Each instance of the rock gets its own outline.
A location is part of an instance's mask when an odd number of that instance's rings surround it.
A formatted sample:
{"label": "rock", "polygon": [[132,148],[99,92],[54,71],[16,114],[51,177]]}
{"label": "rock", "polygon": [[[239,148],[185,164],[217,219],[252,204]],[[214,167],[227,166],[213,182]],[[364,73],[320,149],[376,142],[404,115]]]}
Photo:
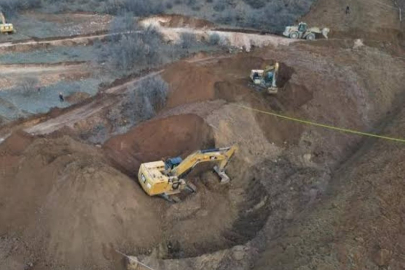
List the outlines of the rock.
{"label": "rock", "polygon": [[32,268],[34,265],[32,262],[27,263],[24,267],[24,270],[28,270]]}
{"label": "rock", "polygon": [[374,261],[377,265],[381,267],[384,266],[388,266],[392,255],[390,251],[386,249],[380,249],[376,254]]}
{"label": "rock", "polygon": [[240,261],[244,259],[245,254],[244,247],[242,246],[237,246],[233,248],[233,253],[232,255],[235,260]]}
{"label": "rock", "polygon": [[202,217],[208,216],[209,212],[206,210],[199,210],[196,214],[197,216]]}
{"label": "rock", "polygon": [[364,241],[365,240],[361,237],[355,237],[354,239],[356,242],[363,243]]}
{"label": "rock", "polygon": [[364,46],[364,44],[362,40],[360,39],[356,39],[354,43],[353,49],[357,49]]}
{"label": "rock", "polygon": [[310,162],[312,157],[313,156],[309,153],[306,154],[305,153],[303,157],[306,162]]}

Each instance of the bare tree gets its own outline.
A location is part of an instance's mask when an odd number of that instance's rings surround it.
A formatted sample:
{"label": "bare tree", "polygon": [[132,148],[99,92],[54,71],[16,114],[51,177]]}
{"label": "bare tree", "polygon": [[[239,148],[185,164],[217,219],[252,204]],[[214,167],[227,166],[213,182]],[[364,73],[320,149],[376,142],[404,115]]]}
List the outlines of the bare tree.
{"label": "bare tree", "polygon": [[125,109],[124,114],[127,118],[131,119],[131,122],[136,124],[140,122],[151,118],[155,115],[156,111],[164,107],[167,98],[168,92],[168,86],[166,82],[160,77],[151,77],[144,80],[138,85],[134,86],[128,90],[128,96],[126,104],[124,104]]}
{"label": "bare tree", "polygon": [[25,77],[18,83],[18,87],[22,95],[27,96],[29,96],[35,93],[39,82],[37,78],[35,77]]}

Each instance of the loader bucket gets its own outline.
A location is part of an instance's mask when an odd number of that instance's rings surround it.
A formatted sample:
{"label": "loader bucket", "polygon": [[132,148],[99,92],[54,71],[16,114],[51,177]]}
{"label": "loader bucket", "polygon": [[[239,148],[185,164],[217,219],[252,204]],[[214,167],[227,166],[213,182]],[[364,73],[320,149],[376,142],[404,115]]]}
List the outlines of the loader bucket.
{"label": "loader bucket", "polygon": [[330,31],[330,29],[329,28],[325,28],[323,29],[322,30],[322,35],[327,39],[328,39],[328,35]]}

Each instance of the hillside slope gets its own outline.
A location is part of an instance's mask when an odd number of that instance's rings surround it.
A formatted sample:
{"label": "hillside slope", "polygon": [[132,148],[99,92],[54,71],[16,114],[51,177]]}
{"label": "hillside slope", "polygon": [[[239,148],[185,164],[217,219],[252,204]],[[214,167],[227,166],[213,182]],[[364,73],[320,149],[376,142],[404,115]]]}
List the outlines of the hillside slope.
{"label": "hillside slope", "polygon": [[[403,255],[405,251],[405,230],[403,224],[403,215],[405,208],[403,176],[405,171],[405,165],[403,161],[405,157],[404,144],[387,141],[380,141],[376,142],[369,140],[364,146],[353,158],[347,161],[335,175],[331,181],[332,185],[316,207],[305,211],[294,221],[294,225],[276,239],[270,241],[267,251],[263,254],[255,269],[259,270],[272,269],[276,270],[290,269],[405,269],[405,259]],[[384,133],[396,137],[401,137],[405,132],[405,110],[402,110]]]}
{"label": "hillside slope", "polygon": [[[271,266],[271,270],[308,269],[405,269],[405,259],[403,255],[405,251],[403,216],[405,209],[403,177],[405,168],[404,159],[404,144],[394,142],[368,139],[363,142],[362,147],[333,174],[330,185],[325,194],[318,199],[318,203],[304,211],[292,221],[292,225],[276,236],[268,240],[266,250],[256,264],[255,270],[266,270]],[[394,5],[394,1],[366,1],[360,0],[350,1],[351,14],[345,15],[346,1],[332,1],[318,0],[304,19],[309,23],[328,26],[335,30],[332,37],[337,38],[362,38],[380,53],[393,52],[399,57],[403,56],[404,40],[404,23],[400,24],[397,10],[387,7]],[[382,127],[374,131],[394,137],[403,138],[405,127],[404,121],[405,113],[401,105],[405,87],[397,98],[398,103],[392,107],[391,112],[381,122]],[[375,71],[381,69],[380,63],[376,58]],[[400,57],[393,60],[399,64],[405,63]],[[371,91],[376,87],[373,83],[366,87]],[[389,86],[384,92],[391,91]],[[363,64],[369,67],[373,65]]]}

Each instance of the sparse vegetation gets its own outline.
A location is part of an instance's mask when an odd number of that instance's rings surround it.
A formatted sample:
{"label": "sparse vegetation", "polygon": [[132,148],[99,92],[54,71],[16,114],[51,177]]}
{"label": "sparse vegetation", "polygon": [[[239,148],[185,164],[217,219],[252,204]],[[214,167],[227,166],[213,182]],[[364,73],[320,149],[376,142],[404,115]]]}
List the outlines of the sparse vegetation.
{"label": "sparse vegetation", "polygon": [[41,0],[0,0],[0,10],[5,13],[8,15],[6,16],[11,16],[15,15],[18,11],[28,9],[39,8],[41,5]]}
{"label": "sparse vegetation", "polygon": [[192,46],[196,44],[196,39],[195,35],[194,35],[190,33],[183,33],[181,36],[181,48],[186,49],[186,50],[191,48]]}
{"label": "sparse vegetation", "polygon": [[151,66],[159,64],[162,62],[161,56],[159,53],[159,48],[164,45],[159,35],[154,29],[149,29],[143,32],[131,34],[125,34],[114,37],[114,42],[110,42],[104,46],[99,56],[99,61],[107,62],[111,68],[121,71],[130,71],[136,66]]}
{"label": "sparse vegetation", "polygon": [[108,112],[107,117],[113,128],[113,132],[118,133],[124,132],[129,128],[141,122],[151,118],[165,105],[168,93],[168,84],[159,76],[153,76],[145,79],[141,82],[128,88],[127,93],[127,98],[123,102],[122,106],[113,108]]}
{"label": "sparse vegetation", "polygon": [[18,87],[20,91],[21,94],[28,97],[32,95],[37,93],[38,81],[39,83],[38,78],[34,77],[25,77],[27,78],[23,78],[18,84]]}
{"label": "sparse vegetation", "polygon": [[269,1],[263,0],[243,0],[244,2],[250,6],[255,9],[259,9],[265,7],[266,5]]}
{"label": "sparse vegetation", "polygon": [[220,43],[220,37],[217,33],[213,33],[215,34],[210,35],[209,39],[209,43],[212,45],[219,45]]}
{"label": "sparse vegetation", "polygon": [[[239,26],[240,27],[251,27],[274,32],[280,32],[286,25],[294,23],[297,18],[308,12],[310,7],[314,0],[289,1],[285,0],[206,0],[202,6],[201,1],[191,0],[168,0],[166,1],[154,0],[147,1],[143,0],[125,0],[119,1],[97,0],[5,0],[0,0],[0,8],[10,16],[21,10],[42,7],[43,11],[53,13],[71,11],[69,12],[86,11],[104,13],[115,15],[127,14],[130,16],[145,17],[153,14],[170,13],[179,13],[190,16],[201,17],[223,24]],[[118,25],[122,27],[126,23],[119,22]]]}
{"label": "sparse vegetation", "polygon": [[217,44],[214,36],[214,41],[210,41],[206,43],[198,42],[193,34],[186,33],[181,36],[182,40],[179,44],[173,44],[165,42],[157,31],[152,28],[141,31],[134,22],[132,18],[125,15],[122,17],[118,17],[113,21],[110,29],[111,33],[124,33],[115,35],[106,44],[98,43],[94,45],[98,55],[98,62],[107,63],[107,66],[112,72],[125,75],[140,70],[152,68],[184,57],[191,53],[198,51],[210,50],[214,49]]}
{"label": "sparse vegetation", "polygon": [[168,86],[166,82],[159,76],[157,77],[151,77],[144,80],[138,85],[133,87],[128,90],[128,98],[126,104],[123,106],[127,109],[124,111],[124,115],[133,123],[138,123],[147,119],[151,118],[155,115],[156,111],[162,108],[165,104],[167,98],[168,90]]}

